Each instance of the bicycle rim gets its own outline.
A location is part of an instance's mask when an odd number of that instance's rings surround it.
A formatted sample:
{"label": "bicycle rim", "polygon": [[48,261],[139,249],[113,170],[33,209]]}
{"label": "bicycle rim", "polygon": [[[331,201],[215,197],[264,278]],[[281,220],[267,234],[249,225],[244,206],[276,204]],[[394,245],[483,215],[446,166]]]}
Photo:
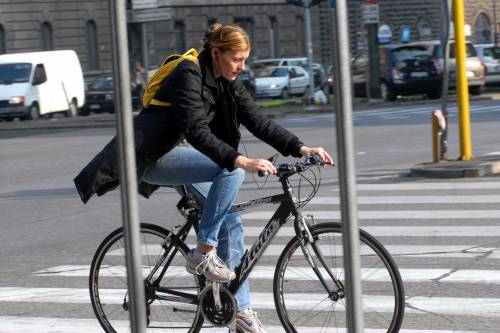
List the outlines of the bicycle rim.
{"label": "bicycle rim", "polygon": [[[119,228],[109,235],[100,245],[94,257],[91,267],[89,279],[90,294],[93,308],[97,318],[106,332],[117,333],[130,333],[129,295],[127,291],[127,285],[124,236],[123,228]],[[146,297],[148,321],[147,332],[197,332],[203,321],[196,305],[176,302],[172,294],[158,292],[157,289],[146,287]],[[201,290],[200,281],[194,276],[186,272],[184,256],[187,250],[185,246],[175,243],[172,249],[177,250],[166,272],[159,282],[159,287],[168,288],[197,296]],[[156,225],[141,224],[140,238],[143,269],[143,277],[147,277],[164,252],[161,245],[169,232]],[[162,265],[155,274],[154,280],[158,277],[164,267]],[[170,296],[170,300],[158,299],[158,296]]]}
{"label": "bicycle rim", "polygon": [[[335,301],[328,294],[315,273],[307,261],[296,237],[288,244],[279,259],[274,278],[274,296],[279,318],[287,332],[347,332],[346,300],[344,296]],[[360,255],[362,294],[362,301],[364,316],[364,329],[375,329],[389,333],[398,332],[402,322],[404,311],[404,294],[402,282],[399,272],[391,257],[379,242],[365,232],[361,232]],[[340,224],[336,223],[322,223],[311,228],[315,243],[321,251],[321,255],[335,277],[345,286],[343,242]],[[329,288],[334,288],[335,284],[324,268],[319,269],[326,280]],[[321,265],[311,245],[307,245],[317,265]]]}

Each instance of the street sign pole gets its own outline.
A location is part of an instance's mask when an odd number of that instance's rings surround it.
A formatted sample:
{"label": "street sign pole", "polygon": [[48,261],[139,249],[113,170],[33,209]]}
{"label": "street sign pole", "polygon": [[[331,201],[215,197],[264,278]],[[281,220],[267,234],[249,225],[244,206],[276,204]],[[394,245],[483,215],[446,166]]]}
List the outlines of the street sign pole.
{"label": "street sign pole", "polygon": [[145,291],[142,275],[142,266],[140,248],[138,208],[137,197],[137,184],[134,145],[130,83],[130,78],[125,1],[109,0],[112,32],[114,84],[117,98],[116,116],[117,120],[117,133],[119,149],[121,200],[121,205],[125,238],[125,247],[130,318],[132,333],[144,333],[146,329]]}
{"label": "street sign pole", "polygon": [[307,55],[308,61],[309,83],[309,91],[308,102],[311,103],[314,101],[314,81],[313,64],[312,66],[313,60],[313,48],[311,27],[310,6],[310,0],[304,0],[304,11],[305,25],[306,33]]}
{"label": "street sign pole", "polygon": [[379,51],[377,37],[378,33],[379,13],[378,3],[374,0],[366,1],[362,4],[363,16],[363,21],[367,34],[369,61],[369,67],[367,91],[368,100],[381,98],[380,83],[381,85],[380,76],[380,67]]}
{"label": "street sign pole", "polygon": [[333,61],[335,73],[335,103],[337,144],[338,156],[341,214],[343,241],[343,248],[346,259],[344,263],[345,267],[347,326],[347,332],[352,333],[363,333],[363,319],[360,260],[359,239],[359,230],[357,216],[355,166],[354,159],[352,109],[352,99],[351,76],[350,53],[348,27],[348,13],[346,0],[329,1],[333,35]]}

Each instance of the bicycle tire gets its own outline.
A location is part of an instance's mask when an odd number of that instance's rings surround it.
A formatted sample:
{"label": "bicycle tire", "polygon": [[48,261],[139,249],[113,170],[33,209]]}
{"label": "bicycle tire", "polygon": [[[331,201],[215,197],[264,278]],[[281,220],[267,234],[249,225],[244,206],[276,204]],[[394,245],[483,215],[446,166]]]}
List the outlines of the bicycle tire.
{"label": "bicycle tire", "polygon": [[[107,236],[99,246],[92,260],[89,277],[89,289],[92,306],[95,314],[104,331],[111,333],[121,333],[130,332],[130,328],[125,258],[124,243],[124,231],[122,227],[117,229]],[[148,296],[157,294],[146,286],[146,303],[151,303],[147,306],[148,322],[147,332],[182,332],[197,333],[203,325],[203,317],[197,305],[182,304]],[[189,250],[183,242],[172,239],[170,255],[174,255],[167,270],[159,282],[159,287],[166,287],[185,292],[191,293],[197,298],[204,286],[205,282],[197,276],[187,273],[185,269],[185,256]],[[165,251],[161,246],[164,239],[169,235],[169,231],[159,226],[151,224],[141,224],[140,229],[141,250],[143,265],[143,273],[145,278]],[[163,266],[155,274],[155,278],[161,273]]]}
{"label": "bicycle tire", "polygon": [[[345,297],[335,301],[329,297],[317,276],[305,258],[296,235],[287,245],[280,256],[276,267],[273,284],[274,299],[279,318],[286,331],[290,333],[300,333],[309,331],[346,332],[347,323],[345,305]],[[383,245],[365,231],[361,230],[360,235],[360,254],[362,293],[362,298],[364,313],[364,328],[369,329],[387,330],[388,333],[395,333],[399,331],[403,320],[405,303],[403,283],[398,269],[394,261]],[[333,273],[345,286],[343,270],[343,248],[341,227],[340,223],[329,222],[316,225],[310,228],[311,233],[320,250],[323,258]],[[332,287],[333,281],[323,268],[322,275],[327,278],[327,284]],[[313,255],[315,261],[319,263],[318,258],[309,243],[308,247]]]}

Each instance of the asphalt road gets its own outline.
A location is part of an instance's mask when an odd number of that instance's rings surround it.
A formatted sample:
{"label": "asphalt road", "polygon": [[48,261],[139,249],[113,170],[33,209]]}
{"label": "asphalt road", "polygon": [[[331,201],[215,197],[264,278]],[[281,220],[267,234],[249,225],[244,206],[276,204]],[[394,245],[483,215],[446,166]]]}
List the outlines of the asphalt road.
{"label": "asphalt road", "polygon": [[[360,225],[375,235],[393,254],[404,276],[407,298],[407,311],[402,332],[420,333],[471,332],[498,333],[500,306],[500,209],[500,179],[496,177],[476,179],[444,180],[415,179],[406,176],[407,170],[414,164],[431,160],[430,113],[438,104],[414,104],[404,106],[382,107],[356,112],[354,116],[355,152],[357,171]],[[86,295],[87,281],[85,274],[69,274],[87,267],[98,244],[110,231],[121,225],[119,192],[115,191],[100,198],[93,198],[85,207],[79,200],[72,184],[72,178],[114,134],[113,117],[103,115],[85,118],[46,120],[36,123],[0,123],[0,212],[0,332],[99,332],[90,304],[82,295]],[[473,153],[477,156],[496,153],[500,155],[498,123],[500,119],[500,108],[495,100],[482,100],[471,103],[471,118]],[[306,113],[276,119],[310,145],[322,145],[336,156],[334,118],[332,113]],[[147,200],[139,197],[140,217],[142,222],[157,223],[169,228],[181,221],[174,207],[178,195],[164,188]],[[337,169],[323,169],[322,187],[317,196],[318,201],[307,208],[321,219],[339,219]],[[238,199],[243,200],[276,192],[280,187],[270,179],[262,190],[257,190],[257,184],[264,186],[264,180],[248,176]],[[251,156],[266,157],[273,155],[272,149],[243,132],[244,145],[240,148]],[[254,307],[270,331],[281,331],[274,309],[269,310],[257,296],[254,300]],[[261,226],[270,208],[244,215],[249,242],[254,240],[255,227]],[[459,156],[456,110],[450,108],[449,157]],[[252,290],[262,296],[271,294],[272,284],[268,278],[252,279]],[[264,269],[273,272],[272,262],[277,259],[271,255],[265,261]],[[287,237],[278,237],[277,244],[284,245]]]}

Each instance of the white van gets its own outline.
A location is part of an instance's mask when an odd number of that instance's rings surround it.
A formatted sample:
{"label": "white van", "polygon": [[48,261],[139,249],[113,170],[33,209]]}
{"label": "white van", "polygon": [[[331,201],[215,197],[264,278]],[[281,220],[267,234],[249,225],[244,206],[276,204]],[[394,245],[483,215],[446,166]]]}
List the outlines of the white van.
{"label": "white van", "polygon": [[76,116],[79,108],[83,106],[85,101],[84,82],[81,66],[76,53],[70,49],[60,51],[51,51],[9,54],[0,55],[0,117],[8,120],[17,117],[24,119],[36,119],[41,116],[57,112],[65,112],[68,117]]}

